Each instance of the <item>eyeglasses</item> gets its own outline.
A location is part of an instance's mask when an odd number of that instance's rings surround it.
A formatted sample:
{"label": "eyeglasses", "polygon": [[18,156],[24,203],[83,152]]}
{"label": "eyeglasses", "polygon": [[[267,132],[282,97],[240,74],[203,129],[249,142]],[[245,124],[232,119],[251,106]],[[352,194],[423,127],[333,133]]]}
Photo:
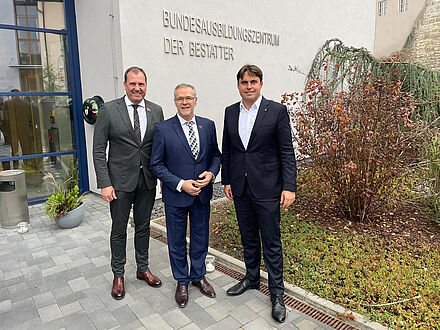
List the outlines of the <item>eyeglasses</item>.
{"label": "eyeglasses", "polygon": [[175,98],[175,101],[179,103],[182,103],[184,101],[188,102],[188,103],[194,100],[196,98],[194,97],[186,96],[188,97],[179,97]]}

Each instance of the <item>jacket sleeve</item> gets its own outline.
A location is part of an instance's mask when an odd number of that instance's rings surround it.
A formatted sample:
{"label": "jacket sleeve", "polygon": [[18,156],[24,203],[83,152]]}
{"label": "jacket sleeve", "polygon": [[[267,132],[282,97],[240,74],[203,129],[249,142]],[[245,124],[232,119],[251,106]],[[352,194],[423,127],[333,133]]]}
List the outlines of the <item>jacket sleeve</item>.
{"label": "jacket sleeve", "polygon": [[277,124],[277,130],[278,144],[281,163],[283,184],[283,190],[291,191],[296,192],[297,188],[297,184],[296,180],[297,176],[297,171],[295,155],[293,148],[292,139],[291,128],[286,106],[282,105],[282,109],[280,111]]}
{"label": "jacket sleeve", "polygon": [[230,151],[231,147],[229,134],[228,130],[227,119],[227,107],[225,111],[224,123],[222,141],[222,184],[225,185],[229,185],[230,183],[230,177],[229,173],[230,165]]}
{"label": "jacket sleeve", "polygon": [[208,171],[214,174],[216,177],[220,169],[221,161],[221,154],[218,147],[216,131],[215,124],[214,122],[210,122],[212,123],[212,139],[213,137],[212,145],[212,154],[210,166]]}
{"label": "jacket sleeve", "polygon": [[153,144],[150,165],[150,169],[153,174],[165,185],[170,189],[175,190],[177,186],[181,179],[177,176],[170,172],[166,166],[165,140],[164,139],[163,133],[157,124],[154,131],[153,140]]}
{"label": "jacket sleeve", "polygon": [[107,187],[112,185],[109,175],[108,167],[106,157],[106,153],[107,145],[109,138],[109,109],[104,105],[100,111],[97,120],[94,131],[93,144],[93,158],[95,170],[97,181],[97,187],[102,188]]}

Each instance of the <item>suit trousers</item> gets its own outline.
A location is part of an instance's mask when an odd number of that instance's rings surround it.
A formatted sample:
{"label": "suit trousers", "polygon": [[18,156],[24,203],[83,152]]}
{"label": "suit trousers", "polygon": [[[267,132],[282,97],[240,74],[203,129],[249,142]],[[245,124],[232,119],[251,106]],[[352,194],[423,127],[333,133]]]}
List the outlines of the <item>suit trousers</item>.
{"label": "suit trousers", "polygon": [[[188,285],[190,281],[197,282],[201,280],[206,273],[205,260],[208,251],[209,235],[209,227],[210,203],[201,203],[197,196],[192,205],[185,207],[178,207],[165,204],[167,235],[170,262],[174,279],[182,285]],[[190,264],[190,269],[188,274],[188,267],[186,241],[187,223],[188,214],[190,222],[190,245],[189,252]]]}
{"label": "suit trousers", "polygon": [[150,219],[156,193],[156,189],[148,189],[142,169],[141,168],[136,189],[130,192],[126,192],[118,190],[115,191],[117,198],[110,202],[110,210],[112,221],[112,226],[110,238],[111,254],[111,264],[112,270],[115,276],[120,277],[124,277],[124,268],[126,261],[126,250],[127,230],[128,218],[133,204],[134,230],[135,232],[134,237],[135,255],[138,271],[143,272],[149,269],[148,255],[150,232]]}
{"label": "suit trousers", "polygon": [[280,222],[280,198],[263,199],[255,197],[246,181],[243,193],[239,196],[234,196],[234,204],[237,216],[244,253],[244,259],[246,267],[246,273],[245,277],[251,281],[258,281],[260,278],[261,254],[261,241],[262,243],[263,255],[269,276],[269,290],[271,294],[283,294],[284,290],[283,275],[283,258],[279,224]]}

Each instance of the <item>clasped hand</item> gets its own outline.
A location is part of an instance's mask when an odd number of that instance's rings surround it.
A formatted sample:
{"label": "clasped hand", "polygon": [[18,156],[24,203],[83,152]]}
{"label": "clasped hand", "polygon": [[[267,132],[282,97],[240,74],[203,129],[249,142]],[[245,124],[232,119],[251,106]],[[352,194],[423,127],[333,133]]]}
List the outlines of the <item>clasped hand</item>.
{"label": "clasped hand", "polygon": [[197,180],[187,180],[183,183],[182,188],[182,190],[189,194],[193,196],[198,196],[201,190],[201,189],[208,185],[211,181],[213,177],[213,173],[206,171],[205,171],[199,175],[199,179]]}

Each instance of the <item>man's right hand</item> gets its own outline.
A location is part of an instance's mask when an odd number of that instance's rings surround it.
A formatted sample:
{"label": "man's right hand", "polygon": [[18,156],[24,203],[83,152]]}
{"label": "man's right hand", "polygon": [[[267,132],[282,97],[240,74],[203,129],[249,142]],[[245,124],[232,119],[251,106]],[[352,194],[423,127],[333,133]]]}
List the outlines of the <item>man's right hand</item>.
{"label": "man's right hand", "polygon": [[114,190],[113,186],[109,186],[101,189],[101,193],[102,197],[106,202],[110,202],[115,199],[117,199],[117,197]]}
{"label": "man's right hand", "polygon": [[233,200],[233,196],[231,188],[231,185],[225,185],[224,188],[224,192],[227,198],[232,201]]}
{"label": "man's right hand", "polygon": [[193,185],[197,184],[197,182],[196,180],[185,180],[182,186],[182,190],[189,194],[193,196],[198,196],[201,190],[202,189],[195,186]]}

